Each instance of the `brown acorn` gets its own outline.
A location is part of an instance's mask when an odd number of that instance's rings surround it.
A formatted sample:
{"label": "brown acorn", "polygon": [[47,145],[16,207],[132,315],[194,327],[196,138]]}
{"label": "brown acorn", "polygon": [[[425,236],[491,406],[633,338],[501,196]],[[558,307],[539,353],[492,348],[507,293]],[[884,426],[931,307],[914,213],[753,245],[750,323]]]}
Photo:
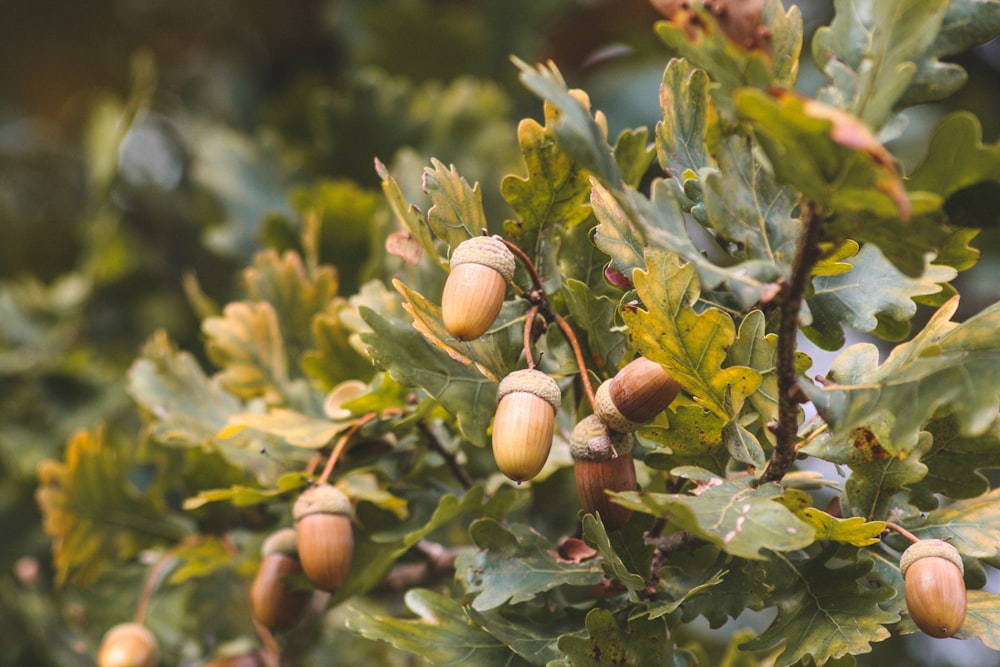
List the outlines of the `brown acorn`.
{"label": "brown acorn", "polygon": [[534,369],[526,369],[512,372],[500,382],[497,392],[498,404],[493,425],[492,440],[493,453],[498,468],[513,481],[520,482],[533,478],[543,467],[548,457],[554,433],[555,415],[561,404],[561,393],[555,381],[544,373]]}
{"label": "brown acorn", "polygon": [[639,357],[626,365],[612,378],[602,383],[597,390],[595,397],[596,402],[595,409],[600,418],[614,431],[625,432],[635,431],[665,409],[670,404],[680,391],[680,386],[660,364],[643,357]]}
{"label": "brown acorn", "polygon": [[250,590],[251,611],[255,619],[273,632],[280,633],[292,628],[303,617],[312,597],[312,590],[297,588],[288,579],[304,572],[297,554],[297,538],[295,529],[287,528],[277,531],[267,538],[262,547],[262,558]]}
{"label": "brown acorn", "polygon": [[114,626],[105,633],[100,647],[97,661],[99,667],[154,667],[158,664],[159,656],[158,644],[152,633],[140,623],[128,622]]}
{"label": "brown acorn", "polygon": [[905,583],[905,597],[909,614],[916,624],[925,633],[938,639],[953,636],[961,627],[966,615],[967,604],[965,583],[963,579],[964,567],[957,548],[937,538],[917,541],[904,551],[901,558],[900,567]]}
{"label": "brown acorn", "polygon": [[334,592],[344,584],[349,574],[353,558],[354,543],[350,516],[352,512],[350,500],[343,492],[329,484],[320,484],[306,489],[298,498],[293,508],[299,560],[306,575],[313,585],[324,591]]}
{"label": "brown acorn", "polygon": [[615,530],[624,526],[632,515],[632,511],[612,501],[606,492],[633,491],[637,489],[636,474],[632,455],[633,437],[630,433],[620,433],[609,430],[608,426],[596,415],[590,415],[579,422],[573,430],[571,441],[571,454],[573,458],[576,488],[581,507],[587,513],[599,514],[606,530]]}
{"label": "brown acorn", "polygon": [[450,260],[450,272],[445,284],[442,296],[442,316],[445,327],[451,335],[461,341],[474,340],[486,332],[496,319],[502,306],[507,287],[513,276],[516,264],[513,252],[497,237],[480,236],[470,238],[456,246]]}

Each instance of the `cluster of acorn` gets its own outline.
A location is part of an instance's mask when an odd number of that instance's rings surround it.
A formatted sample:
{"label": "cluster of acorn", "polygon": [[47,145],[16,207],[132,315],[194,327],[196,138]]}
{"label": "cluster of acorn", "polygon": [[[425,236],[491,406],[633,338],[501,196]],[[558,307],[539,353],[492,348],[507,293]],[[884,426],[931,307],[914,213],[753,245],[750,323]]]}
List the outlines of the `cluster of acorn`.
{"label": "cluster of acorn", "polygon": [[[622,527],[631,514],[629,510],[610,502],[607,491],[619,492],[636,489],[636,475],[632,457],[633,433],[667,407],[680,390],[679,386],[660,364],[641,357],[627,364],[616,376],[600,385],[595,398],[595,414],[585,418],[573,429],[571,450],[575,463],[576,486],[581,505],[587,513],[599,512],[607,529]],[[555,381],[543,372],[531,368],[513,372],[500,381],[497,393],[498,403],[493,423],[492,448],[497,467],[512,480],[519,482],[533,478],[543,467],[548,457],[554,432],[555,416],[561,406],[561,393]],[[487,331],[500,312],[506,291],[515,269],[515,256],[500,238],[483,236],[469,239],[456,246],[451,258],[451,270],[442,293],[442,317],[448,333],[463,341],[473,340]]]}
{"label": "cluster of acorn", "polygon": [[[352,506],[349,498],[337,488],[327,483],[320,483],[310,487],[301,493],[292,508],[296,527],[280,529],[266,539],[262,547],[262,558],[250,590],[251,612],[256,621],[274,633],[284,632],[295,626],[305,613],[312,599],[313,589],[295,582],[302,574],[317,589],[333,593],[345,583],[352,565],[354,544],[351,522]],[[141,623],[130,622],[114,626],[104,635],[98,656],[98,667],[155,667],[159,660],[159,649],[154,635]],[[233,662],[246,659],[257,661],[256,655],[218,658],[205,666],[258,664],[254,662]]]}

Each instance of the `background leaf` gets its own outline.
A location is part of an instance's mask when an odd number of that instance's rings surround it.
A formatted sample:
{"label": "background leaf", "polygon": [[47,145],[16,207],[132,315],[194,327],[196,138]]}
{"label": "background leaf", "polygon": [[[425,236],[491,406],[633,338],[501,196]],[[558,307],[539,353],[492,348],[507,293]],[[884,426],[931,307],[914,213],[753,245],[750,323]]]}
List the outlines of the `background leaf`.
{"label": "background leaf", "polygon": [[663,619],[651,620],[642,618],[629,620],[624,627],[620,626],[610,611],[595,608],[587,614],[586,625],[589,637],[585,638],[570,636],[560,637],[559,648],[566,656],[564,664],[570,667],[653,666],[674,667],[673,644],[669,637],[667,626]]}
{"label": "background leaf", "polygon": [[427,214],[427,219],[432,231],[452,249],[467,238],[480,235],[488,226],[482,203],[482,196],[479,185],[469,186],[468,182],[460,176],[453,165],[447,167],[437,159],[431,159],[432,166],[424,169],[424,191],[433,203]]}

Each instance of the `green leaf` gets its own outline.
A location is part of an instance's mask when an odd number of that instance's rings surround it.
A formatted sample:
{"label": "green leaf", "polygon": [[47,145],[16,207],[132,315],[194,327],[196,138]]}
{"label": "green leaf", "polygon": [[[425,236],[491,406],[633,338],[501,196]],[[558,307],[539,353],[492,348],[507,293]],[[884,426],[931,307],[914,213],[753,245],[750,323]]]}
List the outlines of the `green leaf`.
{"label": "green leaf", "polygon": [[779,181],[793,186],[811,199],[831,210],[865,213],[877,218],[910,220],[911,206],[893,158],[871,131],[856,118],[840,110],[790,92],[776,91],[770,94],[754,89],[741,89],[735,96],[736,109],[741,119],[753,127],[757,139],[765,151]]}
{"label": "green leaf", "polygon": [[885,521],[867,521],[861,517],[838,518],[812,507],[807,507],[798,514],[814,527],[817,540],[831,540],[861,547],[879,543],[881,534],[885,529]]}
{"label": "green leaf", "polygon": [[980,639],[987,647],[1000,652],[1000,595],[986,591],[970,590],[967,594],[967,611],[966,618],[957,636],[961,638],[968,638],[975,637]]}
{"label": "green leaf", "polygon": [[917,312],[916,298],[942,291],[939,283],[950,281],[957,273],[951,268],[932,265],[920,279],[908,278],[886,260],[879,248],[872,244],[867,244],[853,257],[841,260],[852,267],[850,271],[834,275],[816,276],[813,280],[813,292],[807,301],[812,320],[802,328],[811,340],[825,349],[836,350],[843,346],[844,338],[841,326],[846,324],[858,331],[875,334],[892,339],[903,337],[909,330],[909,322]]}
{"label": "green leaf", "polygon": [[560,656],[557,644],[559,637],[567,633],[578,632],[583,625],[584,615],[573,610],[568,613],[553,612],[552,608],[542,605],[530,607],[526,605],[515,607],[504,606],[486,611],[479,611],[470,607],[464,607],[471,620],[506,645],[515,653],[534,665],[549,665]]}
{"label": "green leaf", "polygon": [[992,305],[960,324],[951,323],[951,318],[958,306],[957,296],[938,310],[924,329],[911,340],[896,347],[881,366],[876,366],[871,362],[877,359],[877,351],[865,343],[848,347],[835,361],[835,367],[867,369],[855,377],[842,377],[835,371],[830,378],[834,383],[820,388],[805,382],[804,388],[837,437],[841,437],[856,427],[873,421],[881,416],[892,420],[889,441],[901,449],[911,447],[916,441],[919,430],[933,416],[955,415],[962,436],[978,436],[996,422],[1000,396],[1000,303]]}
{"label": "green leaf", "polygon": [[647,454],[645,462],[653,468],[665,470],[686,466],[700,467],[720,476],[724,475],[729,461],[729,453],[721,435],[726,422],[714,413],[697,406],[682,405],[674,407],[669,413],[669,427],[649,426],[639,431],[642,437],[660,445]]}
{"label": "green leaf", "polygon": [[950,0],[940,29],[932,44],[916,62],[917,71],[912,82],[900,102],[900,106],[908,106],[942,99],[953,94],[966,82],[967,76],[963,68],[954,63],[940,62],[937,58],[958,54],[980,44],[984,44],[1000,33],[1000,5],[994,2],[982,2],[978,0]]}
{"label": "green leaf", "polygon": [[760,386],[761,376],[755,369],[743,367],[722,367],[728,348],[735,342],[735,326],[730,316],[714,307],[697,314],[690,304],[697,298],[698,288],[693,267],[689,264],[681,265],[676,255],[654,251],[648,258],[648,271],[635,271],[633,279],[644,308],[631,307],[623,311],[623,317],[631,333],[633,344],[646,357],[662,364],[681,385],[703,406],[728,421],[738,414],[745,399]]}
{"label": "green leaf", "polygon": [[946,507],[929,512],[918,522],[912,525],[906,525],[908,530],[922,539],[934,538],[948,541],[965,556],[981,559],[994,558],[1000,549],[1000,489],[995,489],[978,497],[956,501]]}
{"label": "green leaf", "polygon": [[404,601],[408,609],[420,618],[414,619],[402,619],[372,615],[356,609],[347,619],[347,627],[369,639],[387,642],[399,649],[421,657],[433,664],[449,667],[458,667],[472,664],[485,667],[511,667],[528,664],[505,645],[474,623],[459,603],[441,594],[425,589],[412,589],[405,594]]}
{"label": "green leaf", "polygon": [[770,563],[768,580],[776,586],[772,598],[779,613],[769,627],[758,637],[741,645],[741,649],[751,651],[768,651],[785,646],[775,662],[775,667],[791,667],[810,657],[819,665],[833,658],[869,652],[871,643],[887,639],[890,633],[883,625],[897,622],[900,615],[881,609],[879,604],[894,592],[889,588],[870,588],[860,582],[871,569],[873,561],[860,559],[832,569],[822,558],[801,562],[776,553]]}
{"label": "green leaf", "polygon": [[[447,353],[455,361],[451,363],[475,364],[481,373],[492,380],[497,381],[515,369],[521,350],[523,326],[512,326],[510,315],[511,307],[501,312],[490,331],[474,340],[465,342],[456,340],[446,329],[442,319],[441,308],[397,279],[392,284],[405,300],[403,309],[413,317],[413,327],[422,333],[431,344]],[[520,319],[522,303],[515,308]]]}
{"label": "green leaf", "polygon": [[931,421],[925,427],[933,438],[933,445],[921,460],[929,468],[923,480],[912,487],[914,495],[930,496],[940,494],[953,499],[962,499],[975,497],[989,490],[989,481],[980,471],[986,469],[1000,468],[1000,421],[996,422],[989,430],[978,436],[963,438],[954,419],[950,417]]}
{"label": "green leaf", "polygon": [[790,274],[800,235],[801,222],[791,216],[798,205],[798,196],[791,188],[780,186],[769,171],[762,163],[745,137],[737,135],[727,138],[716,145],[714,153],[719,169],[705,168],[698,173],[703,185],[704,204],[708,225],[720,239],[730,255],[741,261],[756,260],[774,265],[775,276]]}
{"label": "green leaf", "polygon": [[355,330],[346,323],[345,318],[350,316],[350,308],[340,301],[335,301],[328,306],[326,311],[313,316],[311,327],[313,348],[306,351],[301,357],[301,366],[310,377],[320,382],[322,388],[328,390],[345,381],[354,379],[366,381],[375,373],[371,360],[357,349],[354,342]]}
{"label": "green leaf", "polygon": [[617,502],[631,509],[667,519],[676,526],[708,541],[734,556],[750,559],[765,559],[760,550],[790,551],[806,547],[814,542],[814,529],[777,501],[784,491],[776,484],[771,483],[752,488],[750,479],[729,480],[695,468],[672,470],[674,475],[689,478],[698,484],[692,495],[630,492],[614,494]]}
{"label": "green leaf", "polygon": [[599,114],[596,118],[591,114],[589,100],[582,91],[569,91],[562,77],[554,63],[533,67],[515,58],[514,62],[520,71],[520,80],[533,93],[552,105],[559,113],[547,124],[557,138],[563,151],[572,161],[590,172],[604,183],[618,187],[624,180],[607,140],[607,127],[605,119]]}
{"label": "green leaf", "polygon": [[659,570],[659,588],[675,600],[679,600],[683,621],[687,623],[702,615],[713,629],[722,626],[731,619],[738,618],[746,609],[761,610],[773,589],[765,580],[765,568],[763,562],[734,558],[712,545],[708,545],[688,553],[672,554],[668,564]]}
{"label": "green leaf", "polygon": [[886,518],[895,501],[895,494],[909,488],[924,478],[928,469],[922,462],[922,456],[930,445],[930,439],[922,436],[912,448],[902,450],[894,456],[879,444],[879,440],[888,442],[887,438],[876,438],[872,432],[864,427],[853,431],[849,442],[855,449],[857,455],[869,454],[871,460],[854,462],[851,466],[851,475],[845,484],[842,502],[845,512],[874,520]]}
{"label": "green leaf", "polygon": [[454,166],[447,167],[437,159],[431,159],[432,166],[424,170],[424,191],[433,203],[427,214],[427,221],[435,235],[453,249],[461,242],[471,237],[480,235],[488,226],[482,203],[482,195],[478,183],[470,187],[465,179],[458,174]]}
{"label": "green leaf", "polygon": [[[409,502],[406,522],[395,521],[389,528],[382,528],[383,516],[373,511],[371,505],[363,503],[357,507],[358,522],[368,528],[356,541],[354,564],[350,578],[334,597],[335,603],[367,591],[381,583],[395,562],[402,557],[422,539],[452,522],[467,516],[502,516],[508,511],[514,499],[514,492],[500,493],[493,497],[487,497],[483,487],[477,485],[458,498],[454,494],[434,495],[434,500],[429,503]],[[401,514],[395,507],[388,507],[395,518]]]}
{"label": "green leaf", "polygon": [[68,443],[64,462],[44,461],[39,470],[39,486],[36,497],[43,516],[43,529],[53,540],[52,550],[57,584],[71,583],[77,586],[89,585],[111,562],[122,562],[132,558],[143,549],[165,544],[182,537],[185,532],[179,524],[170,520],[162,504],[139,493],[128,480],[131,460],[122,448],[107,440],[103,428],[93,432],[80,430]]}
{"label": "green leaf", "polygon": [[388,371],[395,381],[407,386],[423,388],[455,418],[464,437],[477,446],[484,447],[487,443],[487,430],[495,409],[497,383],[486,377],[474,366],[456,362],[448,353],[434,346],[409,324],[395,319],[387,319],[363,305],[361,315],[373,330],[362,335],[362,340],[369,345],[371,355],[379,367]]}
{"label": "green leaf", "polygon": [[565,665],[572,667],[617,667],[621,666],[642,667],[674,667],[673,646],[665,619],[652,620],[644,618],[630,619],[625,627],[620,626],[611,612],[603,609],[594,609],[587,614],[586,626],[589,637],[585,638],[568,635],[560,638],[558,646],[566,657]]}
{"label": "green leaf", "polygon": [[376,170],[382,181],[382,189],[389,204],[396,217],[404,226],[410,237],[417,240],[421,248],[443,269],[447,269],[447,261],[438,253],[430,227],[426,217],[416,206],[408,203],[396,180],[392,177],[385,165],[376,158],[375,164]]}
{"label": "green leaf", "polygon": [[537,253],[539,240],[547,228],[554,225],[572,226],[584,221],[589,215],[589,174],[570,159],[560,146],[552,126],[558,119],[558,113],[552,105],[545,104],[545,127],[532,119],[523,119],[518,126],[518,139],[528,175],[523,178],[512,174],[505,177],[500,185],[503,196],[520,219],[505,223],[505,230],[513,242],[533,256]]}
{"label": "green leaf", "polygon": [[212,502],[226,501],[237,507],[251,506],[268,503],[299,490],[308,485],[310,479],[299,472],[289,472],[279,477],[272,488],[253,487],[242,485],[234,485],[228,488],[212,489],[200,491],[196,496],[185,499],[183,506],[184,510],[193,510]]}
{"label": "green leaf", "polygon": [[579,564],[559,558],[555,545],[524,524],[512,524],[509,529],[492,519],[480,519],[470,526],[470,535],[480,550],[461,553],[456,563],[456,577],[465,584],[466,593],[474,595],[470,606],[477,611],[486,611],[503,605],[529,601],[539,594],[564,585],[587,586],[599,583],[603,577],[603,571],[597,562]]}
{"label": "green leaf", "polygon": [[281,403],[289,382],[288,363],[279,321],[272,305],[267,302],[252,303],[234,302],[224,308],[222,317],[212,317],[203,321],[202,330],[207,338],[206,350],[210,359],[223,370],[218,374],[219,383],[229,392],[242,399],[262,397],[269,403]]}
{"label": "green leaf", "polygon": [[710,113],[709,87],[710,83],[709,76],[704,70],[692,67],[688,60],[673,58],[665,69],[660,87],[659,100],[664,117],[656,126],[656,149],[660,166],[673,178],[680,179],[687,170],[696,173],[703,168],[713,164],[707,150],[706,142]]}
{"label": "green leaf", "polygon": [[[595,180],[592,181],[591,204],[594,213],[600,223],[594,231],[593,240],[595,245],[611,258],[611,266],[625,276],[631,276],[633,269],[645,269],[644,242],[640,229],[629,221],[622,207],[612,192]],[[679,207],[676,212],[681,215]]]}
{"label": "green leaf", "polygon": [[618,303],[607,297],[595,295],[585,283],[569,278],[565,283],[562,292],[571,321],[576,331],[585,333],[585,341],[591,350],[601,361],[606,369],[615,369],[619,367],[627,351],[627,336],[616,328],[617,311]]}
{"label": "green leaf", "polygon": [[650,145],[648,127],[639,127],[641,128],[623,130],[617,137],[613,150],[614,157],[623,175],[623,182],[627,187],[638,188],[654,160],[656,155],[655,148]]}
{"label": "green leaf", "polygon": [[[659,21],[655,27],[657,34],[673,52],[710,73],[717,85],[713,91],[716,105],[723,111],[730,109],[729,96],[737,88],[746,84],[766,89],[772,86],[790,86],[794,81],[802,38],[802,23],[798,8],[793,6],[785,13],[781,1],[767,0],[757,15],[745,14],[726,24],[727,16],[721,12],[717,15],[699,4],[686,5],[674,11],[672,21]],[[760,35],[769,35],[769,43],[761,43]]]}
{"label": "green leaf", "polygon": [[[925,159],[910,177],[907,186],[913,191],[925,190],[936,193],[947,199],[959,191],[985,181],[1000,181],[1000,141],[986,146],[982,142],[982,130],[978,118],[967,112],[960,111],[949,114],[938,123],[930,136]],[[974,226],[975,221],[967,221]]]}
{"label": "green leaf", "polygon": [[[590,514],[584,514],[581,520],[582,532],[585,541],[600,553],[611,575],[626,586],[631,591],[640,591],[646,588],[646,578],[628,566],[618,554],[600,518]],[[648,572],[648,556],[645,565]]]}
{"label": "green leaf", "polygon": [[217,432],[225,426],[230,415],[243,409],[242,403],[221,388],[220,378],[207,378],[192,354],[178,350],[162,330],[153,335],[144,347],[141,354],[128,371],[128,390],[131,397],[152,416],[151,434],[160,443],[188,446],[201,446],[216,439]]}
{"label": "green leaf", "polygon": [[244,281],[251,299],[258,302],[266,302],[274,309],[288,359],[297,360],[313,343],[311,337],[313,318],[318,314],[325,312],[337,293],[338,285],[336,274],[332,267],[325,266],[307,271],[299,255],[293,252],[287,252],[280,256],[275,251],[264,251],[255,257],[253,265],[244,271]]}
{"label": "green leaf", "polygon": [[761,310],[752,310],[745,316],[740,324],[735,342],[728,350],[726,366],[742,366],[755,369],[761,375],[761,382],[757,390],[748,397],[748,402],[757,415],[757,422],[765,433],[769,432],[766,428],[766,424],[777,419],[778,413],[778,385],[775,370],[775,358],[777,346],[777,334],[767,333],[765,316]]}
{"label": "green leaf", "polygon": [[226,426],[217,435],[224,439],[238,434],[247,428],[261,431],[279,437],[292,446],[310,449],[320,449],[330,444],[335,436],[351,427],[353,421],[333,421],[329,419],[318,419],[294,410],[279,408],[272,408],[266,413],[254,413],[240,412],[231,415]]}
{"label": "green leaf", "polygon": [[940,29],[948,4],[947,0],[835,0],[835,17],[830,25],[818,29],[813,40],[813,55],[820,69],[833,79],[836,89],[821,92],[828,99],[837,99],[842,107],[859,117],[872,128],[881,128],[917,74],[916,62],[930,47]]}

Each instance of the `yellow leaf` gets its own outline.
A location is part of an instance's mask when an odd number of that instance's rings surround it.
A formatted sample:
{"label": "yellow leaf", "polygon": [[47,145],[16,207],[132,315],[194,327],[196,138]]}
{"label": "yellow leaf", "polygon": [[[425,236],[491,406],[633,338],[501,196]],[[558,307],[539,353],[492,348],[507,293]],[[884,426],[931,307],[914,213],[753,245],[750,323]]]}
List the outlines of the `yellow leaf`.
{"label": "yellow leaf", "polygon": [[885,529],[885,521],[867,521],[862,517],[837,518],[818,509],[810,507],[802,510],[799,514],[804,520],[815,528],[817,540],[823,539],[846,543],[860,547],[871,545],[880,541],[880,535]]}

